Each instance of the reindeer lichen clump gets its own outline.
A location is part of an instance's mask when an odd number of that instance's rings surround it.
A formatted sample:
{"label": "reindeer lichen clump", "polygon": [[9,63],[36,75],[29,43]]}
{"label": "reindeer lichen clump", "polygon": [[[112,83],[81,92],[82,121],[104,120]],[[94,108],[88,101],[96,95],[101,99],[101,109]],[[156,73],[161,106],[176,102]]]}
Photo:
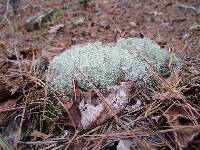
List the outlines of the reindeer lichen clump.
{"label": "reindeer lichen clump", "polygon": [[[87,90],[91,89],[91,84],[102,90],[106,89],[108,86],[117,84],[119,81],[125,81],[132,80],[137,81],[138,85],[142,85],[151,82],[151,76],[148,71],[151,65],[158,71],[162,71],[162,68],[168,64],[168,53],[165,49],[161,49],[159,46],[149,39],[145,38],[140,39],[138,38],[130,38],[126,39],[120,38],[116,43],[104,44],[100,42],[90,43],[73,46],[60,55],[55,57],[50,64],[49,68],[48,81],[52,87],[57,90],[63,90],[69,92],[73,86],[72,82],[76,81],[79,86],[84,89]],[[173,54],[173,63],[175,67],[180,68],[180,62],[178,58]]]}

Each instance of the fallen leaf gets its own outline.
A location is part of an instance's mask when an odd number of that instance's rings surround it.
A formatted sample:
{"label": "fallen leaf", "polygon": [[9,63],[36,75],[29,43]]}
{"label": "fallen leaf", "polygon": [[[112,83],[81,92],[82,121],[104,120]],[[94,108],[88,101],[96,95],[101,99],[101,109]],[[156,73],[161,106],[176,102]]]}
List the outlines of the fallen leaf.
{"label": "fallen leaf", "polygon": [[0,81],[0,103],[9,99],[11,95],[11,92],[5,88],[6,85]]}
{"label": "fallen leaf", "polygon": [[64,28],[64,24],[60,24],[56,25],[52,27],[50,27],[50,30],[48,32],[52,34],[52,33],[56,33],[60,30]]}
{"label": "fallen leaf", "polygon": [[15,115],[10,116],[8,120],[6,121],[2,134],[2,136],[9,145],[12,146],[13,149],[16,149],[18,143],[20,139],[20,131],[19,126],[20,120],[18,116],[17,118],[17,114],[13,114]]}
{"label": "fallen leaf", "polygon": [[77,17],[76,17],[72,19],[72,23],[75,25],[80,25],[84,23],[85,19],[85,17],[81,16]]}
{"label": "fallen leaf", "polygon": [[79,141],[75,141],[71,143],[69,149],[72,150],[83,150],[84,148],[84,142],[81,140],[77,140]]}
{"label": "fallen leaf", "polygon": [[190,94],[194,95],[198,93],[200,93],[200,85],[198,84],[189,85],[191,84],[187,85],[186,87],[183,87],[181,91],[186,95],[192,95]]}
{"label": "fallen leaf", "polygon": [[11,145],[9,144],[8,143],[0,134],[0,150],[4,149],[3,150],[5,149],[6,150],[12,150],[13,149]]}
{"label": "fallen leaf", "polygon": [[42,49],[42,57],[48,60],[49,61],[50,61],[57,55],[61,53],[66,49],[62,47],[47,47],[49,48]]}
{"label": "fallen leaf", "polygon": [[9,100],[5,102],[0,103],[0,113],[6,111],[8,109],[15,108],[16,104],[16,99],[13,99]]}
{"label": "fallen leaf", "polygon": [[127,82],[122,82],[121,85],[112,86],[108,87],[107,91],[103,93],[104,97],[105,98],[100,98],[96,95],[95,97],[92,91],[86,92],[84,94],[80,101],[79,107],[81,114],[81,123],[83,127],[83,129],[87,129],[93,127],[100,124],[104,122],[108,119],[112,117],[113,117],[113,113],[116,115],[120,113],[126,106],[128,103],[129,96],[130,92],[131,91],[133,86],[133,82],[131,81]]}
{"label": "fallen leaf", "polygon": [[34,130],[31,134],[32,138],[33,136],[33,141],[34,141],[38,138],[42,138],[40,139],[45,140],[51,137],[53,135],[51,134],[47,134]]}
{"label": "fallen leaf", "polygon": [[[0,57],[2,60],[3,61],[4,59],[4,62],[7,57],[7,53],[9,52],[6,51],[7,47],[6,46],[6,42],[2,41],[0,41]],[[0,62],[1,62],[1,61],[0,60]]]}
{"label": "fallen leaf", "polygon": [[129,139],[120,139],[117,146],[117,150],[131,150],[131,145],[135,144],[134,143],[133,140]]}
{"label": "fallen leaf", "polygon": [[44,11],[39,13],[35,16],[28,18],[25,24],[25,29],[30,32],[31,31],[38,30],[45,26],[47,22],[50,22],[53,18],[55,14],[60,15],[62,15],[58,13],[58,8],[54,8],[56,9],[52,9],[46,10]]}
{"label": "fallen leaf", "polygon": [[165,38],[161,36],[157,36],[155,40],[156,40],[157,43],[161,46],[163,46],[167,44],[167,42]]}
{"label": "fallen leaf", "polygon": [[13,85],[9,91],[11,92],[11,95],[15,94],[19,89],[20,88],[19,85]]}
{"label": "fallen leaf", "polygon": [[161,83],[161,86],[163,90],[169,90],[169,88],[176,87],[179,85],[177,84],[181,81],[179,81],[181,77],[180,76],[180,72],[175,70],[174,69],[171,73],[171,75],[165,80],[163,80],[165,81]]}
{"label": "fallen leaf", "polygon": [[90,105],[92,104],[86,103],[83,99],[80,103],[79,107],[81,114],[81,123],[84,129],[88,128],[89,126],[99,120],[96,119],[100,117],[101,117],[102,114],[104,110],[104,108],[102,104],[100,104],[96,106]]}
{"label": "fallen leaf", "polygon": [[[179,145],[182,148],[186,148],[189,142],[193,140],[199,133],[200,132],[199,128],[195,128],[195,125],[194,124],[191,119],[191,118],[196,120],[200,119],[200,115],[195,112],[191,110],[189,110],[188,107],[179,105],[178,104],[174,104],[166,111],[163,114],[167,119],[169,123],[172,127],[172,128],[176,128],[176,126],[181,127],[189,126],[193,126],[194,128],[190,128],[186,129],[175,130],[174,133],[176,141]],[[191,111],[192,111],[192,115],[191,112]],[[199,125],[199,122],[198,123]]]}
{"label": "fallen leaf", "polygon": [[16,100],[15,99],[13,100],[9,100],[5,102],[0,103],[0,125],[2,123],[3,119],[6,115],[6,111],[9,109],[15,108],[16,104]]}
{"label": "fallen leaf", "polygon": [[161,92],[156,92],[152,97],[153,100],[163,100],[176,98],[177,99],[185,99],[185,96],[178,90],[176,88],[178,85],[180,81],[180,72],[175,70],[173,70],[169,78],[165,79],[162,83],[161,81]]}
{"label": "fallen leaf", "polygon": [[65,110],[66,109],[65,111],[67,112],[67,119],[66,117],[67,122],[66,124],[75,128],[79,128],[81,123],[80,124],[81,120],[81,116],[79,108],[78,107],[79,105],[80,104],[75,101],[72,102],[64,103],[65,108],[66,106]]}
{"label": "fallen leaf", "polygon": [[159,93],[154,93],[154,95],[152,97],[153,100],[163,100],[176,98],[177,99],[185,99],[185,97],[181,92],[177,90],[172,90],[174,91],[163,92],[165,93],[161,93],[157,92]]}

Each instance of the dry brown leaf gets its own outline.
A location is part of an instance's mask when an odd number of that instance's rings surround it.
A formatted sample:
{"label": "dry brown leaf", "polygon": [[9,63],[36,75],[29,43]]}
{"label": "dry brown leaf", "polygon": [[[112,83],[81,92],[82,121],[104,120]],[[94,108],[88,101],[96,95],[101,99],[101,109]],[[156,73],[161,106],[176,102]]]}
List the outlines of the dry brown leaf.
{"label": "dry brown leaf", "polygon": [[70,126],[72,126],[76,128],[79,128],[81,123],[80,124],[81,120],[81,116],[80,111],[78,107],[79,103],[78,103],[74,101],[71,105],[68,112],[69,112],[68,117],[69,117],[68,120],[67,124]]}
{"label": "dry brown leaf", "polygon": [[154,93],[154,95],[152,97],[153,100],[160,100],[173,99],[173,98],[178,99],[184,99],[185,97],[181,92],[177,90],[172,90],[174,91],[169,91],[162,93]]}
{"label": "dry brown leaf", "polygon": [[13,100],[9,100],[5,102],[0,103],[0,125],[2,123],[3,119],[6,115],[6,111],[9,109],[15,108],[16,104],[16,100],[14,99],[15,100],[11,99]]}
{"label": "dry brown leaf", "polygon": [[80,25],[84,23],[85,19],[85,17],[83,16],[78,16],[80,17],[75,17],[70,21],[75,25]]}
{"label": "dry brown leaf", "polygon": [[13,99],[9,100],[5,102],[0,103],[0,113],[6,111],[8,109],[15,108],[16,104],[16,99]]}
{"label": "dry brown leaf", "polygon": [[[0,57],[3,61],[4,60],[7,58],[7,53],[9,52],[6,51],[7,47],[6,46],[6,42],[2,41],[0,41]],[[0,62],[1,62],[1,61],[0,60]]]}
{"label": "dry brown leaf", "polygon": [[165,80],[163,80],[165,81],[161,83],[161,85],[162,89],[167,90],[169,90],[169,86],[170,88],[177,87],[180,81],[181,76],[180,78],[180,72],[175,70],[174,69],[171,73],[170,77]]}
{"label": "dry brown leaf", "polygon": [[34,130],[31,134],[32,138],[33,136],[33,141],[34,141],[38,138],[42,138],[40,139],[45,140],[51,137],[52,135],[53,134],[48,134],[42,133],[38,131]]}
{"label": "dry brown leaf", "polygon": [[134,143],[132,139],[120,139],[117,146],[117,150],[131,150],[132,145],[134,145]]}
{"label": "dry brown leaf", "polygon": [[5,88],[6,85],[0,81],[0,103],[9,99],[11,95],[10,91]]}
{"label": "dry brown leaf", "polygon": [[79,106],[79,107],[81,114],[81,123],[84,129],[86,129],[92,125],[90,124],[95,124],[93,123],[99,124],[95,122],[100,121],[100,119],[98,120],[96,119],[101,117],[101,116],[105,110],[104,111],[104,106],[101,104],[99,104],[96,106],[90,104],[85,102],[86,101],[82,100]]}
{"label": "dry brown leaf", "polygon": [[52,27],[51,26],[48,32],[51,33],[49,34],[56,33],[60,30],[63,29],[64,25],[65,24],[58,24],[56,25]]}
{"label": "dry brown leaf", "polygon": [[126,106],[128,104],[128,100],[130,92],[133,86],[133,82],[131,81],[127,82],[124,82],[120,84],[122,85],[116,86],[110,86],[104,94],[104,100],[100,99],[97,95],[96,98],[91,91],[89,92],[84,93],[84,97],[82,97],[80,101],[79,107],[81,114],[81,123],[84,129],[87,129],[95,126],[100,124],[104,122],[108,119],[112,117],[113,117],[113,113],[115,114],[119,114]]}
{"label": "dry brown leaf", "polygon": [[32,54],[36,55],[39,51],[40,50],[36,47],[31,46],[33,45],[28,45],[28,46],[20,50],[20,53],[28,54]]}
{"label": "dry brown leaf", "polygon": [[[11,148],[15,148],[16,147],[19,140],[20,135],[19,128],[15,120],[15,118],[13,119],[11,119],[8,121],[7,122],[4,129],[2,133],[3,138],[13,147]],[[3,122],[5,115],[6,117],[6,112],[10,109],[15,108],[17,99],[12,99],[1,103],[0,104],[0,124],[5,123]]]}
{"label": "dry brown leaf", "polygon": [[194,84],[190,85],[190,84],[186,86],[181,89],[182,92],[186,95],[195,95],[195,93],[198,94],[196,93],[200,93],[200,84]]}
{"label": "dry brown leaf", "polygon": [[10,146],[14,149],[16,149],[18,143],[20,139],[20,131],[19,124],[20,120],[18,116],[17,118],[17,114],[13,114],[13,115],[9,117],[10,118],[6,121],[2,134],[2,136]]}
{"label": "dry brown leaf", "polygon": [[63,104],[65,107],[65,109],[70,110],[72,108],[73,104],[73,102],[71,101],[69,102],[64,102]]}
{"label": "dry brown leaf", "polygon": [[186,106],[182,106],[180,105],[174,104],[163,114],[167,119],[170,124],[173,128],[176,128],[176,126],[181,127],[189,126],[193,126],[194,128],[192,128],[176,130],[174,132],[176,140],[176,141],[179,145],[182,148],[186,148],[189,142],[193,140],[199,133],[200,132],[199,128],[195,128],[194,122],[193,124],[192,118],[193,119],[198,120],[200,117],[196,112],[192,111],[192,115],[191,112]]}
{"label": "dry brown leaf", "polygon": [[175,70],[173,70],[170,76],[170,77],[165,80],[164,79],[162,83],[161,81],[161,92],[154,93],[154,95],[152,97],[153,100],[159,100],[174,99],[172,98],[179,99],[185,99],[185,96],[178,90],[176,88],[178,85],[180,81],[180,72]]}
{"label": "dry brown leaf", "polygon": [[83,150],[84,148],[84,142],[80,140],[79,141],[75,141],[72,143],[70,145],[69,149],[72,150]]}
{"label": "dry brown leaf", "polygon": [[42,50],[42,57],[48,60],[49,61],[50,61],[57,55],[63,52],[65,49],[64,47],[49,47]]}

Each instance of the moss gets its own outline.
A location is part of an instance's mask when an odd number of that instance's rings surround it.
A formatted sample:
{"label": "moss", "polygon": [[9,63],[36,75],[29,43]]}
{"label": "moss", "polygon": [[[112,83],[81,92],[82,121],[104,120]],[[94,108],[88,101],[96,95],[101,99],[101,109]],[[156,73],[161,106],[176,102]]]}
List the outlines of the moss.
{"label": "moss", "polygon": [[32,31],[42,29],[40,28],[44,27],[48,26],[49,23],[55,20],[56,20],[60,19],[63,13],[63,10],[60,8],[54,8],[56,9],[51,9],[43,12],[35,16],[28,19],[25,25],[25,29],[28,31]]}
{"label": "moss", "polygon": [[[68,50],[53,59],[49,67],[48,82],[57,90],[63,90],[69,92],[72,86],[72,80],[75,79],[80,87],[86,90],[91,89],[91,83],[98,88],[102,90],[106,89],[109,85],[115,85],[119,79],[124,81],[133,80],[137,81],[139,86],[150,83],[151,81],[151,76],[148,72],[149,64],[153,65],[160,73],[163,66],[167,65],[168,59],[168,52],[165,50],[160,48],[159,46],[149,39],[145,38],[141,39],[137,38],[130,38],[126,39],[120,38],[116,43],[112,43],[104,45],[101,42],[89,43],[73,46]],[[178,58],[174,56],[174,66],[180,69],[180,63]],[[91,80],[90,84],[87,79]]]}
{"label": "moss", "polygon": [[52,15],[52,20],[56,20],[61,18],[63,14],[63,10],[61,8],[57,8],[53,10]]}
{"label": "moss", "polygon": [[200,31],[200,24],[199,24],[196,22],[195,21],[189,29],[190,30],[195,30]]}
{"label": "moss", "polygon": [[39,32],[37,31],[33,31],[31,35],[31,36],[33,39],[37,39],[41,36]]}

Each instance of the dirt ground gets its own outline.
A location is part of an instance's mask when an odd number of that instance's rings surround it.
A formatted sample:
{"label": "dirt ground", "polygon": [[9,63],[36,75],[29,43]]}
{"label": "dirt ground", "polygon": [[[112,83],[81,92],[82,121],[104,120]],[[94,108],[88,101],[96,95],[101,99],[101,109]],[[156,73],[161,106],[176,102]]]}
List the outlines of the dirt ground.
{"label": "dirt ground", "polygon": [[[20,44],[19,48],[22,49],[31,46],[35,48],[42,49],[48,46],[63,47],[69,47],[74,44],[92,41],[100,41],[107,42],[114,41],[120,37],[148,37],[155,40],[161,45],[167,47],[171,46],[175,50],[182,52],[191,49],[196,52],[198,52],[199,32],[190,30],[190,27],[196,22],[200,22],[198,12],[193,9],[199,6],[199,2],[194,0],[187,1],[187,0],[180,1],[166,0],[158,1],[160,0],[151,0],[147,1],[143,0],[139,1],[129,0],[106,0],[98,1],[86,0],[85,4],[78,6],[78,1],[45,1],[41,3],[37,1],[30,2],[22,0],[24,9],[22,15],[17,17],[11,16],[10,19],[11,23],[13,24],[17,33],[16,37]],[[25,31],[24,24],[28,18],[37,14],[43,10],[57,7],[61,7],[64,5],[70,5],[70,9],[63,12],[61,17],[51,22],[48,27],[34,33]],[[9,27],[5,21],[1,26],[1,38],[2,46],[5,46],[9,39]],[[49,27],[63,22],[64,26],[64,31],[52,35],[48,33]],[[2,2],[1,17],[2,20],[5,11],[3,3]]]}
{"label": "dirt ground", "polygon": [[[200,24],[200,0],[47,0],[22,0],[22,12],[16,16],[12,14],[10,6],[6,8],[6,1],[0,1],[0,65],[1,69],[0,92],[0,111],[4,115],[0,115],[2,127],[1,129],[3,132],[5,126],[3,118],[9,119],[10,113],[16,112],[16,108],[25,107],[29,108],[29,102],[32,103],[29,97],[47,97],[47,93],[39,86],[43,80],[37,73],[21,82],[21,79],[26,77],[16,74],[28,71],[28,68],[33,58],[36,59],[41,56],[50,61],[52,57],[61,53],[64,49],[76,44],[81,43],[98,41],[102,41],[103,43],[114,42],[121,37],[140,37],[138,38],[148,37],[157,43],[162,47],[177,53],[182,59],[184,63],[190,69],[183,75],[188,77],[180,85],[185,86],[188,80],[195,84],[199,85],[200,51],[200,27],[194,28],[194,24]],[[66,133],[71,135],[67,138],[63,135],[63,139],[56,143],[56,138],[61,138],[61,131],[52,132],[54,140],[55,147],[64,145],[61,149],[77,149],[92,149],[96,143],[100,145],[94,149],[116,149],[116,140],[103,138],[92,137],[88,140],[84,137],[84,133],[76,133],[69,124],[66,126],[75,133]],[[26,20],[44,10],[65,7],[67,8],[52,20],[44,27],[38,30],[28,31],[25,28]],[[41,139],[46,140],[50,134],[41,135],[41,132],[30,135],[34,129],[29,129],[26,127],[22,131],[23,137],[20,141],[20,148],[39,149],[43,147],[41,145],[33,144],[36,139]],[[163,142],[164,145],[154,149],[180,149],[181,146],[177,144],[176,138],[170,139],[169,135],[164,139],[171,142]],[[191,92],[190,98],[194,100],[191,105],[195,105],[198,112],[200,105],[198,96]],[[107,133],[107,125],[97,131],[91,131],[95,135]],[[199,139],[196,134],[197,139],[195,144],[190,143],[190,147],[185,149],[198,149]],[[12,110],[3,103],[13,100],[15,106]],[[53,33],[49,30],[59,24],[64,25]],[[27,117],[23,108],[17,111],[18,116],[19,115]],[[187,76],[196,76],[193,81]],[[138,125],[139,128],[151,128],[152,124],[147,127],[142,127]],[[18,63],[19,59],[22,64],[21,70]],[[164,127],[154,129],[164,131]],[[32,142],[32,146],[27,146],[27,142]],[[57,120],[63,120],[62,114]],[[29,101],[24,103],[24,96]],[[197,125],[198,129],[194,132],[199,132],[199,125]],[[68,143],[68,148],[65,144],[66,140]],[[48,126],[49,130],[54,126]],[[23,124],[18,125],[21,128]],[[79,138],[75,138],[78,134]],[[194,137],[190,139],[194,140]]]}

